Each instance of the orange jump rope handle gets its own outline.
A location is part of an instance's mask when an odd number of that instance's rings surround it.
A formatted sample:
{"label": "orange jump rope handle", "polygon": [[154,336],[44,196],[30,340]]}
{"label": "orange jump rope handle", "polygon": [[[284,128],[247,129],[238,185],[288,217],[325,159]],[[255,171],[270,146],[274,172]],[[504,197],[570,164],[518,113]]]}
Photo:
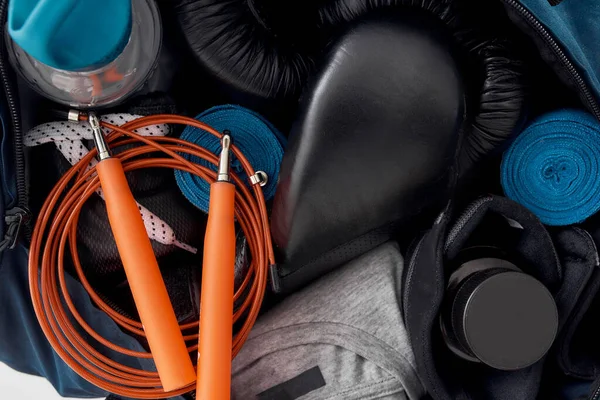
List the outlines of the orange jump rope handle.
{"label": "orange jump rope handle", "polygon": [[158,373],[165,391],[178,389],[193,383],[196,375],[163,280],[153,250],[137,205],[129,188],[121,162],[115,158],[109,158],[99,162],[96,168],[101,184],[105,199],[110,224],[124,268]]}
{"label": "orange jump rope handle", "polygon": [[235,185],[228,182],[214,182],[210,188],[209,213],[204,246],[200,312],[198,375],[196,398],[202,400],[225,400],[230,399],[232,344],[232,324],[234,288],[235,240],[234,211]]}

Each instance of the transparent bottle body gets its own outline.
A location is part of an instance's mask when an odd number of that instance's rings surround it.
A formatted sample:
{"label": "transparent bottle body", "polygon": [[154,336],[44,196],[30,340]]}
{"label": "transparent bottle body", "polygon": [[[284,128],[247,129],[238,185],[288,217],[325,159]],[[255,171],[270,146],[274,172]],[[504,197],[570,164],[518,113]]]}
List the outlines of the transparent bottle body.
{"label": "transparent bottle body", "polygon": [[9,34],[5,33],[10,60],[13,66],[30,85],[42,95],[56,102],[81,109],[106,107],[121,102],[141,88],[155,69],[162,39],[162,31],[159,12],[154,0],[132,0],[132,19],[131,34],[127,43],[118,57],[106,64],[93,66],[75,71],[56,69],[40,62],[32,57],[11,40]]}

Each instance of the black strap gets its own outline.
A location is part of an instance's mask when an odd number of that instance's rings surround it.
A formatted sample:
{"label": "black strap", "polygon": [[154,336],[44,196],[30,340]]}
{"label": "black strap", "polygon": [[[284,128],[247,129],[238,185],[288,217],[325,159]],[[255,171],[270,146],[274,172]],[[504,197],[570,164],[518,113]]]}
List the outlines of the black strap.
{"label": "black strap", "polygon": [[14,207],[6,212],[5,219],[5,229],[4,238],[0,240],[0,253],[7,249],[13,249],[16,245],[23,225],[29,218],[29,212],[26,210],[19,207]]}
{"label": "black strap", "polygon": [[308,370],[285,382],[279,384],[257,395],[259,400],[295,400],[313,391],[325,386],[326,383],[319,367],[316,366]]}

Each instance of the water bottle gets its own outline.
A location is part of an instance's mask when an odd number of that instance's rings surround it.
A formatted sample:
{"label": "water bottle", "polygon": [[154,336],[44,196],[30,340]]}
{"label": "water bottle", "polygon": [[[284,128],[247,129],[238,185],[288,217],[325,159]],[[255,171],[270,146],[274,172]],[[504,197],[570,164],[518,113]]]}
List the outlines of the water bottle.
{"label": "water bottle", "polygon": [[9,4],[6,38],[11,63],[24,79],[39,93],[55,102],[82,109],[107,107],[122,101],[141,88],[155,69],[162,40],[162,31],[159,12],[154,0],[11,0]]}

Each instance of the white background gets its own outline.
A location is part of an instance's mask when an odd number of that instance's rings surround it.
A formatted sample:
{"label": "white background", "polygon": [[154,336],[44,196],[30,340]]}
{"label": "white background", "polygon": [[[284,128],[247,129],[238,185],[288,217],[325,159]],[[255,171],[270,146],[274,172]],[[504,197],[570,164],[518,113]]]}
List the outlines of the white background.
{"label": "white background", "polygon": [[[10,368],[4,364],[0,362],[0,395],[3,399],[20,400],[66,400],[59,395],[49,382],[43,378],[20,373]],[[75,399],[66,399],[73,400]]]}

